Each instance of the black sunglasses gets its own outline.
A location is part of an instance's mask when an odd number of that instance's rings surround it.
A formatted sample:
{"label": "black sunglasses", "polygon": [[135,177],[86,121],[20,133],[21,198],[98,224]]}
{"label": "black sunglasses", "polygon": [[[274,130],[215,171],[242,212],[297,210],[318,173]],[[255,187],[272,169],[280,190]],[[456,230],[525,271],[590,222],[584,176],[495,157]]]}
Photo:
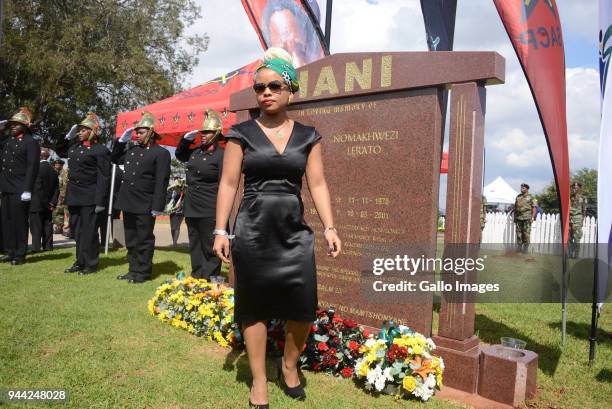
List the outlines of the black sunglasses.
{"label": "black sunglasses", "polygon": [[278,80],[273,80],[267,84],[263,83],[256,83],[253,85],[253,89],[257,94],[264,92],[266,88],[269,88],[272,92],[276,93],[280,93],[283,88],[284,84],[284,83]]}

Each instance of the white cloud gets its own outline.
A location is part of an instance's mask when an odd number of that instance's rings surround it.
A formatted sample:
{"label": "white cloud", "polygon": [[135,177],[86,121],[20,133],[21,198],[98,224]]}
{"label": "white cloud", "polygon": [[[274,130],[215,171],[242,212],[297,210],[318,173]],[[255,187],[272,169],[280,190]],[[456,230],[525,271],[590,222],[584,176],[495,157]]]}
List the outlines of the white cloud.
{"label": "white cloud", "polygon": [[240,1],[216,0],[195,0],[201,8],[202,17],[188,31],[202,34],[207,32],[210,37],[208,50],[200,55],[199,64],[195,69],[186,87],[196,86],[242,66],[246,65],[263,56],[263,50],[256,34],[252,27]]}

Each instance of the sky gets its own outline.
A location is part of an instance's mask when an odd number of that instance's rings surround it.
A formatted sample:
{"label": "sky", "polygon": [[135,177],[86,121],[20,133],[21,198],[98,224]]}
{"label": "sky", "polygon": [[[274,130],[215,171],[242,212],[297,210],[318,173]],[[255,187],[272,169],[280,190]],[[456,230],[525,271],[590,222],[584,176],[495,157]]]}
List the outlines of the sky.
{"label": "sky", "polygon": [[[537,193],[553,180],[553,175],[545,139],[533,99],[515,53],[491,0],[458,0],[454,47],[458,51],[496,51],[506,59],[506,84],[487,87],[487,113],[485,121],[485,144],[486,148],[485,185],[501,175],[517,191],[523,181],[529,183],[532,192]],[[598,22],[597,2],[593,0],[557,0],[558,7],[562,22],[566,56],[567,112],[570,164],[572,173],[584,167],[596,168],[599,131],[599,115],[600,111],[597,38]],[[425,33],[419,0],[336,0],[332,7],[331,53],[379,51],[427,51]],[[256,34],[249,22],[240,0],[195,0],[201,7],[202,18],[194,25],[188,28],[188,33],[207,33],[210,38],[209,49],[199,56],[200,60],[184,87],[197,85],[263,57],[263,51]],[[444,177],[441,182],[444,191],[446,182]],[[441,207],[445,208],[441,194]]]}

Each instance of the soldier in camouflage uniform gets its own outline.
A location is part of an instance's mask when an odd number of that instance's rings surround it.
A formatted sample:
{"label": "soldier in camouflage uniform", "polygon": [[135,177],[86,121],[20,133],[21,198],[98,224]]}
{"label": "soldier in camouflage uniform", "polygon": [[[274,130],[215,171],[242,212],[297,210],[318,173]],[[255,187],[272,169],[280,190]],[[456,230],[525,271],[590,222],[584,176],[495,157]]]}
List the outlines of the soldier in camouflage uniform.
{"label": "soldier in camouflage uniform", "polygon": [[54,233],[58,234],[62,234],[63,232],[65,216],[65,209],[64,200],[66,192],[67,176],[67,171],[63,168],[64,164],[64,160],[59,159],[54,162],[54,169],[58,172],[59,182],[59,194],[58,203],[53,213],[53,217]]}
{"label": "soldier in camouflage uniform", "polygon": [[527,253],[530,241],[530,233],[532,221],[534,220],[536,215],[537,201],[533,196],[529,194],[529,185],[524,182],[521,186],[521,193],[517,197],[512,211],[514,215],[514,219],[516,230],[516,239],[518,250]]}
{"label": "soldier in camouflage uniform", "polygon": [[573,184],[573,189],[570,200],[570,218],[569,223],[570,255],[571,258],[576,258],[578,254],[580,241],[583,233],[582,231],[583,221],[586,214],[587,199],[582,196],[582,185],[577,182]]}
{"label": "soldier in camouflage uniform", "polygon": [[483,194],[481,197],[480,216],[481,239],[482,242],[482,233],[485,227],[486,223],[486,210],[487,202],[486,198]]}

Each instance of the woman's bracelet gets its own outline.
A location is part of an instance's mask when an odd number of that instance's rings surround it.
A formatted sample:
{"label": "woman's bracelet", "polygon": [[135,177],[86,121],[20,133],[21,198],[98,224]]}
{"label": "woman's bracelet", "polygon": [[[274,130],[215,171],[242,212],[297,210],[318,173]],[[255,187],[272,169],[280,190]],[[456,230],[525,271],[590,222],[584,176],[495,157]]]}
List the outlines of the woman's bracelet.
{"label": "woman's bracelet", "polygon": [[222,229],[214,229],[213,231],[213,235],[217,235],[224,236],[231,240],[232,239],[236,236],[232,235],[230,235],[226,230]]}
{"label": "woman's bracelet", "polygon": [[323,234],[324,234],[328,231],[332,231],[337,232],[337,229],[336,228],[332,226],[329,226],[325,228]]}

